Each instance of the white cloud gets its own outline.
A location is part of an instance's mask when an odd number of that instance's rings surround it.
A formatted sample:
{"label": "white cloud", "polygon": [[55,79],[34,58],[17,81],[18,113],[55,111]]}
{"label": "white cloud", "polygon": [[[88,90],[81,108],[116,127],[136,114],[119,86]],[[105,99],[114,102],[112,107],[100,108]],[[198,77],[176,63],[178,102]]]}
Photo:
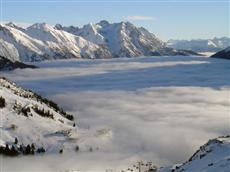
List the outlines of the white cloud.
{"label": "white cloud", "polygon": [[126,20],[155,20],[155,18],[151,16],[130,16],[126,17]]}

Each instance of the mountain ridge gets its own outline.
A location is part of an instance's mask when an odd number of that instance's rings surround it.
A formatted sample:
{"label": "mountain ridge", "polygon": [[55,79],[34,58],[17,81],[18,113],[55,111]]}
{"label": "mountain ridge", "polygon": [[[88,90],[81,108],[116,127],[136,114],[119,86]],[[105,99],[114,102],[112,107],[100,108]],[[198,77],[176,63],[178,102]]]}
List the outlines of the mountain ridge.
{"label": "mountain ridge", "polygon": [[217,38],[219,37],[215,37],[211,39],[201,39],[181,40],[177,40],[171,39],[167,41],[167,45],[170,47],[177,49],[184,49],[191,50],[197,52],[217,52],[227,47],[228,46],[230,46],[230,38],[228,37],[223,37]]}
{"label": "mountain ridge", "polygon": [[85,25],[81,28],[72,26],[66,27],[59,24],[52,26],[45,23],[36,23],[26,28],[22,28],[13,23],[1,24],[0,27],[0,39],[3,45],[9,45],[5,47],[5,51],[0,51],[0,55],[12,59],[18,59],[25,62],[32,61],[75,58],[102,58],[125,57],[131,57],[161,55],[190,55],[197,54],[181,50],[180,51],[167,47],[165,42],[162,41],[143,27],[137,27],[130,22],[110,23],[106,21],[100,21],[99,23],[93,24],[92,23]]}

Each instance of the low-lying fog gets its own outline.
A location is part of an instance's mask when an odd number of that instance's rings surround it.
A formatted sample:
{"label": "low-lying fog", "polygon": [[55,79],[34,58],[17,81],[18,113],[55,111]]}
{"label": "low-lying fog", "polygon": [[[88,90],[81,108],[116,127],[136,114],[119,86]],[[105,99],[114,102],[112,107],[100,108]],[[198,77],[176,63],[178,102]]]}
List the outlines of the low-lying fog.
{"label": "low-lying fog", "polygon": [[218,59],[213,59],[198,57],[148,57],[144,58],[131,58],[104,60],[68,60],[37,63],[40,69],[32,69],[16,70],[12,72],[5,72],[4,76],[22,86],[33,90],[57,102],[66,110],[74,114],[79,128],[79,145],[93,147],[93,152],[86,152],[70,153],[66,152],[62,155],[47,155],[35,157],[3,158],[2,168],[9,171],[15,169],[23,171],[42,170],[46,171],[69,170],[73,169],[88,170],[122,169],[139,160],[153,161],[158,166],[164,166],[185,161],[203,144],[212,138],[229,133],[230,89],[230,61]]}

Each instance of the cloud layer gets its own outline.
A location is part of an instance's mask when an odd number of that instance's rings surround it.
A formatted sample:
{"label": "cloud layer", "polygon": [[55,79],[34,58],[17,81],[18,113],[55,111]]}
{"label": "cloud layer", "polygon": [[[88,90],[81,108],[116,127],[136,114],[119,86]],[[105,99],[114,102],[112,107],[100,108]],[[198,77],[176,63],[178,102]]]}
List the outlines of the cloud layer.
{"label": "cloud layer", "polygon": [[[17,80],[20,85],[33,89],[51,98],[60,104],[63,108],[76,116],[76,121],[79,128],[79,138],[77,143],[81,148],[94,147],[93,153],[88,153],[83,151],[78,154],[67,153],[62,156],[38,158],[30,165],[34,168],[41,168],[39,164],[43,164],[43,168],[55,171],[57,169],[72,169],[91,170],[95,171],[113,168],[123,169],[136,161],[140,159],[153,161],[157,166],[163,166],[185,161],[203,144],[208,140],[228,133],[229,125],[229,108],[230,104],[228,98],[230,82],[228,74],[230,65],[228,61],[195,57],[159,57],[155,58],[142,58],[126,59],[65,61],[45,62],[39,64],[40,69],[32,69],[17,70],[9,73],[5,73],[5,76],[13,80]],[[25,157],[18,161],[6,161],[4,169],[16,168],[20,170],[21,162],[25,162]]]}

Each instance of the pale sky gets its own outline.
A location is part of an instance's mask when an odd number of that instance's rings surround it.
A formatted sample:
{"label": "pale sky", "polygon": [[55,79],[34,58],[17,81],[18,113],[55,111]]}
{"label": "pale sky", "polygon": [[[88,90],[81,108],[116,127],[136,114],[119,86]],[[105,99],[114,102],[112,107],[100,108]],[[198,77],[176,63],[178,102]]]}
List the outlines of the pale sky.
{"label": "pale sky", "polygon": [[227,36],[229,37],[229,30],[230,26],[229,21],[229,8],[230,0],[84,0],[7,0],[1,0],[1,21],[11,21],[16,23],[31,24],[41,22],[45,22],[52,25],[59,23],[67,26],[72,25],[77,26],[81,26],[90,22],[95,23],[101,20],[107,20],[111,22],[129,21],[138,26],[142,26],[154,33],[163,40],[174,39],[186,39],[209,38]]}

